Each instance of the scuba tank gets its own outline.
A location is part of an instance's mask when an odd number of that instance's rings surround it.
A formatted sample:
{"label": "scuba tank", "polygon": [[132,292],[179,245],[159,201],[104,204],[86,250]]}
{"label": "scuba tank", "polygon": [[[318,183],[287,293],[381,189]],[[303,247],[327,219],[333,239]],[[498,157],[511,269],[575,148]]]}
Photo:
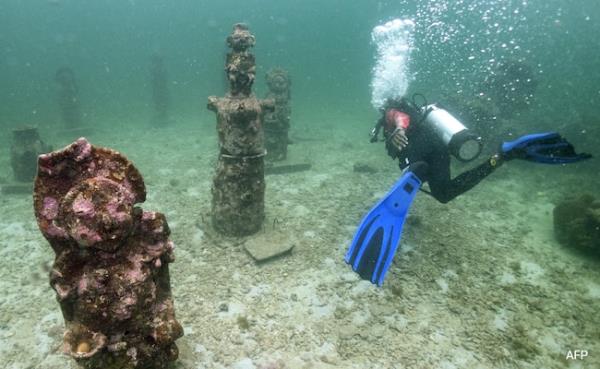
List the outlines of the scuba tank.
{"label": "scuba tank", "polygon": [[430,104],[420,108],[423,117],[422,122],[430,128],[443,142],[447,146],[450,153],[460,161],[467,162],[474,160],[479,156],[482,150],[483,146],[481,138],[467,129],[463,124],[446,110],[434,104]]}
{"label": "scuba tank", "polygon": [[[411,122],[411,126],[422,126],[430,131],[433,135],[437,136],[448,149],[450,154],[457,158],[460,162],[468,162],[477,158],[480,154],[483,148],[482,138],[468,130],[461,122],[447,111],[436,104],[427,104],[424,96],[420,94],[415,94],[411,101],[405,98],[399,100],[393,105],[388,103],[388,108],[393,108],[408,114],[414,122]],[[370,142],[379,142],[379,133],[384,123],[383,118],[378,121],[376,125],[372,130],[370,136]],[[424,104],[419,106],[414,102],[417,95],[425,100]]]}

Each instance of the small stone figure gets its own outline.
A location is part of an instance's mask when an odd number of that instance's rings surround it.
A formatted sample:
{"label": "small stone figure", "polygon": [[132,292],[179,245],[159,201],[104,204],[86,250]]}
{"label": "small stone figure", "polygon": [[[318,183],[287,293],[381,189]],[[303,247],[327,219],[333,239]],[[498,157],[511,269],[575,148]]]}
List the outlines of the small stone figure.
{"label": "small stone figure", "polygon": [[73,71],[67,67],[62,67],[56,71],[55,80],[59,85],[58,101],[64,123],[67,129],[80,128],[82,123],[82,118],[78,88]]}
{"label": "small stone figure", "polygon": [[267,72],[266,79],[269,90],[267,98],[273,99],[275,103],[275,110],[266,114],[264,119],[265,141],[268,160],[277,161],[286,159],[287,155],[287,147],[289,142],[288,133],[290,125],[291,106],[290,105],[290,93],[291,81],[287,71],[280,68],[274,68]]}
{"label": "small stone figure", "polygon": [[269,100],[258,100],[250,90],[255,79],[255,58],[248,50],[255,44],[255,38],[244,24],[236,24],[232,33],[227,39],[228,46],[232,49],[227,55],[226,72],[231,90],[222,98],[211,96],[208,100],[208,109],[217,113],[217,128],[219,140],[219,155],[212,190],[212,222],[216,230],[226,235],[235,236],[242,236],[254,233],[260,229],[264,219],[264,194],[265,190],[264,173],[264,135],[262,122],[265,112],[273,110],[273,102]]}
{"label": "small stone figure", "polygon": [[55,291],[65,320],[66,330],[63,339],[63,351],[75,359],[85,369],[164,369],[179,356],[175,340],[183,335],[182,327],[176,320],[171,294],[168,263],[174,261],[173,244],[168,238],[170,233],[165,217],[162,213],[144,211],[134,205],[145,201],[146,194],[143,179],[132,163],[116,151],[94,146],[82,138],[65,148],[39,157],[38,172],[34,189],[34,209],[40,230],[57,254],[50,275],[50,284]]}
{"label": "small stone figure", "polygon": [[250,32],[246,24],[235,24],[232,34],[228,36],[226,41],[228,46],[233,50],[227,54],[226,65],[225,69],[229,83],[230,88],[229,95],[233,97],[248,97],[252,95],[251,89],[255,79],[256,68],[254,55],[248,51],[255,45],[255,37]]}
{"label": "small stone figure", "polygon": [[[31,127],[24,127],[13,130],[13,142],[11,148],[11,164],[15,180],[21,182],[32,182],[36,174],[37,168],[37,157],[42,154],[51,151],[51,147],[45,144],[40,138],[37,128]],[[29,186],[29,191],[32,189]]]}
{"label": "small stone figure", "polygon": [[168,123],[168,112],[170,105],[170,97],[167,71],[162,57],[158,55],[153,55],[151,63],[151,82],[153,102],[155,114],[153,121],[156,125],[164,125]]}

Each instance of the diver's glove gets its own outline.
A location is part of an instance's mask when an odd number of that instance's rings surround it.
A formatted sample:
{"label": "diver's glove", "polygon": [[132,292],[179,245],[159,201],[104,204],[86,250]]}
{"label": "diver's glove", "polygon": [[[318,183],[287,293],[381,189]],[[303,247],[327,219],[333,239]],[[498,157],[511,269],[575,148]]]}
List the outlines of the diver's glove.
{"label": "diver's glove", "polygon": [[591,154],[583,153],[577,154],[572,144],[555,132],[546,132],[548,133],[529,134],[512,141],[502,143],[500,150],[500,154],[503,160],[521,159],[540,163],[553,164],[564,164],[576,162],[591,158]]}
{"label": "diver's glove", "polygon": [[406,132],[404,128],[399,127],[394,129],[393,133],[390,133],[386,139],[386,146],[388,146],[388,151],[395,152],[396,156],[406,147],[408,146],[408,139],[406,135]]}

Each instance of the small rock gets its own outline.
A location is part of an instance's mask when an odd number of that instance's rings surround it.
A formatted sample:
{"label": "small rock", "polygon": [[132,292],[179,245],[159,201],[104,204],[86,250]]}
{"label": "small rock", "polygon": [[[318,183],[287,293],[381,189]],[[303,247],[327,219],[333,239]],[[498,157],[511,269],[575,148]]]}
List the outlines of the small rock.
{"label": "small rock", "polygon": [[237,321],[238,325],[241,330],[248,330],[250,327],[250,323],[247,317],[243,316],[239,316],[237,319]]}
{"label": "small rock", "polygon": [[340,338],[344,338],[346,339],[351,338],[359,334],[359,330],[356,327],[352,326],[345,326],[340,328],[338,332]]}
{"label": "small rock", "polygon": [[369,310],[370,310],[371,314],[376,317],[383,317],[390,316],[396,313],[396,309],[392,306],[380,305],[372,305]]}
{"label": "small rock", "polygon": [[256,367],[250,358],[245,358],[232,365],[232,368],[234,369],[255,369]]}
{"label": "small rock", "polygon": [[365,163],[355,163],[353,166],[353,171],[357,173],[363,173],[372,174],[377,172],[377,169]]}
{"label": "small rock", "polygon": [[386,331],[386,327],[384,325],[380,324],[377,324],[373,326],[368,330],[368,335],[372,337],[379,338],[383,337]]}
{"label": "small rock", "polygon": [[233,343],[235,345],[239,346],[243,345],[244,341],[242,337],[240,336],[235,336],[231,338],[231,343]]}
{"label": "small rock", "polygon": [[272,232],[262,233],[262,232],[246,240],[244,248],[250,255],[254,259],[258,262],[262,262],[275,257],[290,253],[294,246],[290,241],[288,235],[277,232]]}
{"label": "small rock", "polygon": [[423,222],[421,217],[417,215],[409,215],[406,220],[406,224],[412,227],[418,227],[422,226]]}
{"label": "small rock", "polygon": [[359,280],[360,280],[357,274],[353,272],[347,272],[345,273],[340,275],[340,279],[344,282],[355,282]]}
{"label": "small rock", "polygon": [[319,359],[324,363],[332,365],[337,365],[340,358],[338,353],[335,347],[332,343],[325,343],[318,349]]}

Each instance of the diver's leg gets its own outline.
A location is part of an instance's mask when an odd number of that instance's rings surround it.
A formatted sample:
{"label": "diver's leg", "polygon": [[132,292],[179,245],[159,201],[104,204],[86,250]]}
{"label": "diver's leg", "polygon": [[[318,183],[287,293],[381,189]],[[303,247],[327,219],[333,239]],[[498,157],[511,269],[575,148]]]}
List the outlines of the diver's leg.
{"label": "diver's leg", "polygon": [[446,203],[476,186],[480,181],[490,175],[498,167],[501,162],[494,157],[487,160],[478,166],[462,173],[451,180],[450,175],[449,156],[446,160],[440,160],[430,164],[429,172],[430,176],[428,180],[432,196],[442,203]]}

